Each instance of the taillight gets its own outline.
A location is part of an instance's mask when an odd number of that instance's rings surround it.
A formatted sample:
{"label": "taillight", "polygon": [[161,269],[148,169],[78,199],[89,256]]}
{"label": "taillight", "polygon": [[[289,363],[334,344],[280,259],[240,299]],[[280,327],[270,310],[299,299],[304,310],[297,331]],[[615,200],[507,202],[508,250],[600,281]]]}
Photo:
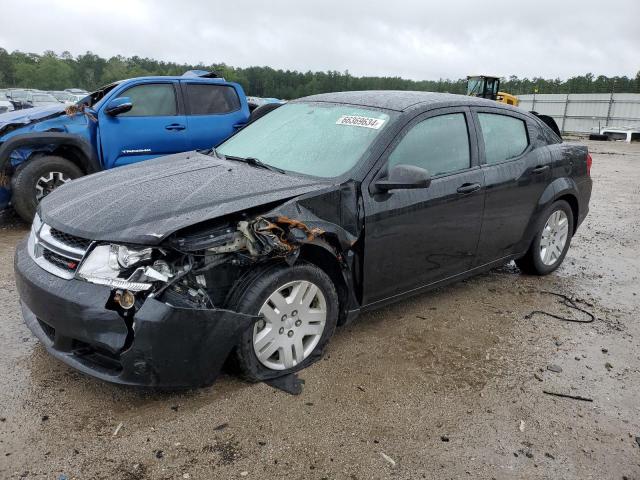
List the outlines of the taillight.
{"label": "taillight", "polygon": [[591,169],[592,165],[592,158],[590,154],[591,153],[587,153],[586,161],[587,171],[587,175],[590,176]]}

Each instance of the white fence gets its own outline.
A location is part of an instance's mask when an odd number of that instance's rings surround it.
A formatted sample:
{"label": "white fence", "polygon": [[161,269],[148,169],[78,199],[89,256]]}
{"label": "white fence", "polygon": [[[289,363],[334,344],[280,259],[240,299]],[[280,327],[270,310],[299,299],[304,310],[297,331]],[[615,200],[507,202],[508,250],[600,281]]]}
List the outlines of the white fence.
{"label": "white fence", "polygon": [[612,94],[541,94],[519,95],[520,108],[551,116],[555,119],[562,132],[589,133],[598,132],[600,127],[629,127],[640,129],[640,94],[626,93],[616,93]]}

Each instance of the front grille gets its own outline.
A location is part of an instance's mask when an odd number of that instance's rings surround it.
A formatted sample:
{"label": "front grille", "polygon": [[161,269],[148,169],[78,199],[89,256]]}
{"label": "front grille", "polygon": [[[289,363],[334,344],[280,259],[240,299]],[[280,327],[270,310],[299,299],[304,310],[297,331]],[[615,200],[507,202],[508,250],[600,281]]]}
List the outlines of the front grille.
{"label": "front grille", "polygon": [[43,255],[44,259],[61,269],[74,273],[78,265],[77,261],[69,259],[52,251],[45,248],[43,251]]}
{"label": "front grille", "polygon": [[50,235],[55,239],[64,244],[72,247],[86,250],[91,245],[92,241],[62,232],[58,230],[51,228],[50,231]]}
{"label": "front grille", "polygon": [[78,266],[90,247],[91,241],[56,230],[41,222],[38,216],[35,217],[28,245],[30,255],[38,265],[48,272],[65,279],[73,279]]}

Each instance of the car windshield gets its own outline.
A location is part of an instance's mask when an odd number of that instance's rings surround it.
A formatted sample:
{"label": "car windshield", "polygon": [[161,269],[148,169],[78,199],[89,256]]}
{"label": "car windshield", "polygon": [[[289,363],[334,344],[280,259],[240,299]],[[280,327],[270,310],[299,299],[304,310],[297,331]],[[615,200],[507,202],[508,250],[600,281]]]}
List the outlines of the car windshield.
{"label": "car windshield", "polygon": [[390,115],[376,110],[346,105],[337,105],[317,103],[289,103],[278,108],[242,130],[218,147],[217,151],[227,156],[246,158],[253,157],[268,165],[285,170],[313,176],[328,178],[340,176],[352,169],[358,162],[367,149],[390,121]]}

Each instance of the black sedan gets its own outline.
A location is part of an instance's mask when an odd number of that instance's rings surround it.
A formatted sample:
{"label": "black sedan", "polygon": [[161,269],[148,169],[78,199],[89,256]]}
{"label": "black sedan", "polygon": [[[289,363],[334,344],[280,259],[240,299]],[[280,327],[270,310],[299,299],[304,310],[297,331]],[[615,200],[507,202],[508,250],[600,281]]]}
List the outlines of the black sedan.
{"label": "black sedan", "polygon": [[527,274],[547,275],[562,263],[574,233],[587,214],[591,188],[591,158],[585,147],[566,144],[534,114],[487,100],[447,94],[381,91],[322,94],[287,103],[237,133],[214,150],[173,155],[84,177],[56,190],[41,203],[29,237],[17,249],[14,264],[25,322],[53,356],[86,373],[117,383],[171,387],[204,385],[213,382],[225,361],[233,361],[245,378],[256,381],[282,376],[305,367],[320,357],[337,325],[349,322],[363,312],[487,270],[513,260]]}

